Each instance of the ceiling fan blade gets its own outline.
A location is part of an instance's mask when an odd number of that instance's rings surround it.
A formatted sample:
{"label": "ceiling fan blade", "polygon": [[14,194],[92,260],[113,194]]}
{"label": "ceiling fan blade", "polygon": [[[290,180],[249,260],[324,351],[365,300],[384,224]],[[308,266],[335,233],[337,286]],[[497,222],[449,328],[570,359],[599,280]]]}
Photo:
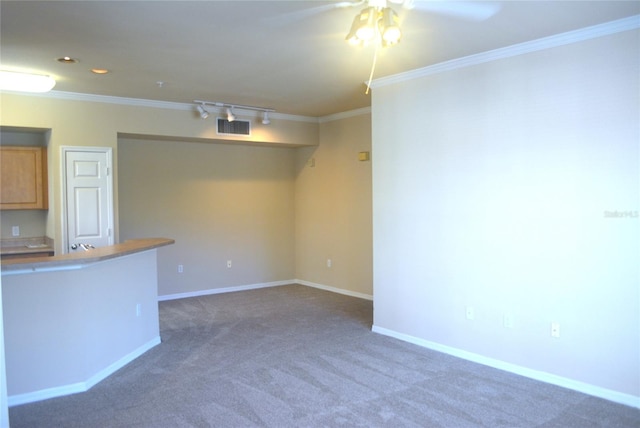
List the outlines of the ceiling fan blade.
{"label": "ceiling fan blade", "polygon": [[434,13],[475,21],[483,21],[493,16],[501,9],[501,5],[497,2],[471,1],[443,1],[421,0],[404,0],[404,6],[409,9],[414,9]]}
{"label": "ceiling fan blade", "polygon": [[302,9],[298,11],[291,12],[280,15],[267,20],[274,24],[285,24],[302,20],[328,11],[337,9],[360,6],[366,3],[366,0],[360,0],[358,1],[342,1],[309,8]]}

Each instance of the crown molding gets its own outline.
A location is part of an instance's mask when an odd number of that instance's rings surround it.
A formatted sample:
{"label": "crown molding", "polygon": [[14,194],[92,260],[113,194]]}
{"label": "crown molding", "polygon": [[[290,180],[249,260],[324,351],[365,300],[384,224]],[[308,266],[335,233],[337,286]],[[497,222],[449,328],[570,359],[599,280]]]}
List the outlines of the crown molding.
{"label": "crown molding", "polygon": [[[183,111],[193,111],[195,103],[182,103],[154,100],[132,98],[70,92],[52,90],[46,93],[14,93],[24,96],[59,99],[66,100],[90,102],[151,108],[159,108]],[[319,117],[286,114],[275,112],[269,112],[269,116],[273,119],[315,123],[323,123],[371,113],[371,106]],[[250,110],[236,109],[236,112],[242,112],[243,116],[247,114],[254,115],[256,111]],[[219,112],[223,112],[224,108],[218,108]]]}
{"label": "crown molding", "polygon": [[[66,100],[90,102],[150,108],[158,108],[182,111],[193,111],[196,103],[182,103],[154,100],[132,98],[80,93],[60,91],[53,90],[46,93],[19,93],[19,95],[45,98],[50,98]],[[319,119],[316,117],[286,114],[275,112],[268,112],[271,119],[305,122],[318,123]],[[237,111],[242,111],[244,116],[246,112],[253,114],[257,112],[252,111],[237,109]]]}
{"label": "crown molding", "polygon": [[325,116],[318,118],[319,123],[323,123],[338,120],[352,117],[362,115],[371,114],[371,107],[365,107],[363,108],[357,109],[338,113]]}
{"label": "crown molding", "polygon": [[583,41],[640,28],[640,14],[629,17],[605,23],[526,42],[460,58],[409,71],[377,79],[372,82],[371,88],[377,88],[436,74],[516,56],[571,44]]}

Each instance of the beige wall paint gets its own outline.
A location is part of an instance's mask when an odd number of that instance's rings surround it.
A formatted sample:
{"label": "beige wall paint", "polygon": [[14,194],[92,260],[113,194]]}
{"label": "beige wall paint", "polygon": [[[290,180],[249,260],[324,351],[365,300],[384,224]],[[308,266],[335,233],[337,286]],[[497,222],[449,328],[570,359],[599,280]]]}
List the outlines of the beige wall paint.
{"label": "beige wall paint", "polygon": [[[362,114],[320,123],[320,145],[316,148],[299,148],[296,163],[296,199],[295,204],[296,226],[296,278],[366,296],[372,296],[372,221],[371,198],[371,161],[358,161],[358,152],[371,151],[371,119],[368,111]],[[327,267],[327,259],[331,259],[331,267]]]}
{"label": "beige wall paint", "polygon": [[[251,138],[220,138],[215,132],[215,120],[200,120],[195,111],[124,104],[114,104],[112,98],[99,103],[100,97],[87,98],[82,96],[57,98],[53,96],[28,96],[11,93],[0,93],[1,109],[0,126],[51,130],[48,148],[49,176],[49,208],[45,233],[55,240],[56,252],[60,253],[63,232],[61,210],[62,193],[61,146],[92,146],[112,148],[117,159],[117,143],[119,134],[175,139],[206,141],[256,143],[277,146],[301,146],[318,145],[318,124],[311,120],[278,119],[273,115],[272,125],[262,126],[256,118],[238,115],[242,119],[254,120]],[[119,230],[117,183],[117,163],[114,167],[115,217],[116,238]]]}
{"label": "beige wall paint", "polygon": [[[273,118],[271,126],[254,125],[251,141],[233,141],[215,136],[214,121],[200,119],[191,111],[128,105],[44,96],[28,96],[4,93],[0,97],[3,108],[0,126],[49,130],[49,210],[46,216],[46,234],[56,240],[56,251],[61,252],[62,220],[60,205],[62,200],[60,154],[62,146],[99,146],[113,149],[116,240],[155,235],[176,238],[176,244],[162,254],[159,279],[162,295],[297,279],[371,296],[371,162],[358,162],[358,151],[371,151],[369,111],[315,122]],[[310,171],[300,167],[317,146],[316,167]],[[163,172],[134,165],[143,161],[153,164],[154,160],[166,166]],[[5,224],[3,215],[3,232],[22,217],[10,217]],[[177,264],[184,264],[184,274],[177,275]],[[327,271],[326,260],[331,256],[333,267]],[[139,148],[155,155],[146,159]],[[233,268],[226,268],[227,259],[233,260]],[[147,176],[146,171],[155,171],[156,177]],[[43,229],[27,227],[36,234]],[[118,151],[125,149],[124,158]]]}
{"label": "beige wall paint", "polygon": [[46,230],[47,210],[7,210],[5,211],[0,211],[0,227],[2,239],[16,239],[12,235],[12,226],[19,226],[20,232],[19,238],[42,237],[46,235]]}
{"label": "beige wall paint", "polygon": [[[297,279],[368,296],[372,295],[371,212],[371,162],[358,162],[357,157],[359,151],[370,151],[370,121],[368,112],[354,117],[324,122],[320,127],[320,143],[317,149],[296,148],[292,149],[239,145],[121,139],[118,147],[119,197],[122,239],[152,236],[166,236],[176,239],[176,244],[160,254],[159,295],[166,296],[203,292],[223,288],[260,284]],[[315,168],[305,168],[308,156],[315,158]],[[332,269],[326,267],[326,258],[332,258]],[[184,273],[177,273],[177,265],[183,265]],[[226,267],[226,260],[232,260],[232,269]]]}
{"label": "beige wall paint", "polygon": [[[118,144],[120,228],[120,239],[166,236],[175,239],[176,243],[159,254],[159,295],[164,296],[294,279],[294,149],[235,145],[122,139]],[[177,265],[183,265],[184,273],[178,273]],[[232,268],[227,267],[227,260],[232,260]]]}

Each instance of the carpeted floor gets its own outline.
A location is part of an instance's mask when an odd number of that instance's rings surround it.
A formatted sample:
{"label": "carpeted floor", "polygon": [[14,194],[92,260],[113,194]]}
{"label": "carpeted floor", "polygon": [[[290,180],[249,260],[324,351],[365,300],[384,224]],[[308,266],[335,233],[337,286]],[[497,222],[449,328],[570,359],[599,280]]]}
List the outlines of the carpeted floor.
{"label": "carpeted floor", "polygon": [[296,285],[162,302],[160,312],[162,343],[94,387],[88,392],[10,408],[11,427],[316,427],[353,426],[373,427],[640,427],[640,410],[620,405],[441,354],[371,332],[372,302]]}

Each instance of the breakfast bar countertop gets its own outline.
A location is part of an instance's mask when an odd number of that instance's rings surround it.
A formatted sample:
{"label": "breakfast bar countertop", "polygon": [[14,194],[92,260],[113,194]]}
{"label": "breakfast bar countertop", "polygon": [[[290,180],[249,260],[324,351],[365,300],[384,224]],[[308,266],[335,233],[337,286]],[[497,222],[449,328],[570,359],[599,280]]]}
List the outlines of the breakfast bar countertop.
{"label": "breakfast bar countertop", "polygon": [[16,272],[62,269],[75,267],[79,268],[83,266],[139,252],[145,251],[172,244],[176,241],[172,239],[164,238],[145,238],[141,239],[133,239],[117,244],[84,251],[53,256],[2,259],[1,264],[1,268],[2,274]]}

